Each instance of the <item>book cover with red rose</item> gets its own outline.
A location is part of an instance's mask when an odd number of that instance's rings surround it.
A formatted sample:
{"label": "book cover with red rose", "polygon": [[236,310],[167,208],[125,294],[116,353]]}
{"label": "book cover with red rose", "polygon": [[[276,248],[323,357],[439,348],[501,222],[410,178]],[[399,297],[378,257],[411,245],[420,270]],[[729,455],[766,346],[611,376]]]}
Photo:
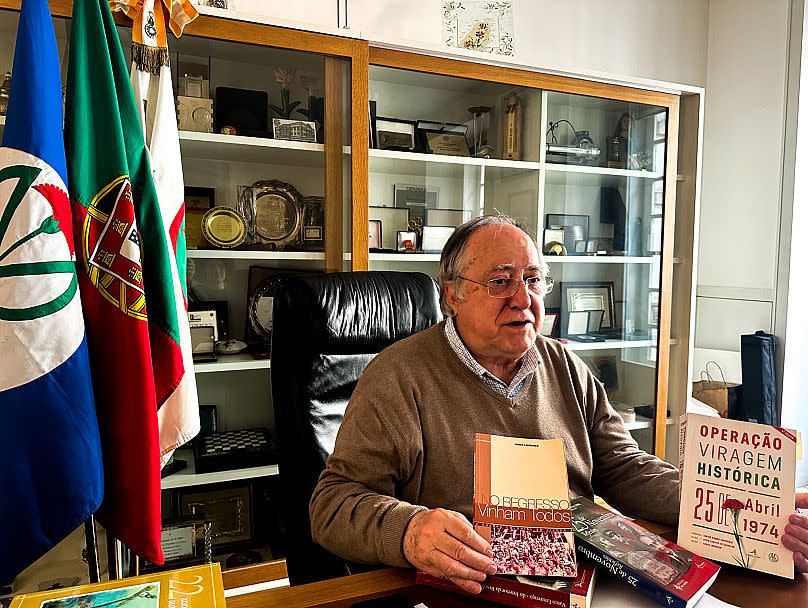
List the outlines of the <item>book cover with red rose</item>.
{"label": "book cover with red rose", "polygon": [[653,533],[634,522],[585,498],[577,497],[572,500],[572,514],[576,545],[579,557],[591,560],[603,570],[660,605],[671,608],[689,608],[695,605],[714,581],[720,570],[718,565],[680,546]]}
{"label": "book cover with red rose", "polygon": [[797,440],[795,431],[778,427],[686,413],[680,419],[680,440],[679,445],[681,488],[678,544],[715,560],[792,579],[795,575],[791,552],[782,545],[781,537],[789,516],[794,511]]}
{"label": "book cover with red rose", "polygon": [[[472,597],[520,608],[591,608],[597,570],[593,564],[585,561],[579,561],[576,578],[562,578],[527,576],[514,576],[500,575],[488,576],[485,582],[481,583],[482,592]],[[416,578],[417,583],[453,592],[472,596],[450,582],[419,571]]]}
{"label": "book cover with red rose", "polygon": [[475,438],[474,483],[474,529],[490,543],[499,574],[559,577],[576,577],[576,563],[563,439],[543,440],[509,437],[477,433]]}

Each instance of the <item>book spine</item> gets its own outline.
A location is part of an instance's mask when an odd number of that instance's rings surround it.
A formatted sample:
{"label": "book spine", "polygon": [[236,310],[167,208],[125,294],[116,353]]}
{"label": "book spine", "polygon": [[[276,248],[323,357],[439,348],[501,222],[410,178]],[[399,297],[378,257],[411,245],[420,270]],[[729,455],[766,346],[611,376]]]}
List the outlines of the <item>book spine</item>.
{"label": "book spine", "polygon": [[[684,472],[685,450],[687,431],[687,415],[683,414],[679,420],[679,441],[678,445],[679,459],[679,478],[680,480],[684,479]],[[681,497],[683,485],[680,481],[679,488],[680,502],[681,504]]]}
{"label": "book spine", "polygon": [[632,587],[659,605],[669,608],[686,608],[686,601],[673,595],[665,588],[646,577],[643,573],[612,557],[599,548],[576,536],[576,548],[580,555],[594,562],[620,581]]}
{"label": "book spine", "polygon": [[467,593],[449,581],[437,578],[419,571],[416,578],[416,583],[491,602],[512,606],[516,608],[570,608],[571,602],[570,594],[552,590],[539,588],[509,580],[489,577],[482,585],[482,592],[477,595]]}

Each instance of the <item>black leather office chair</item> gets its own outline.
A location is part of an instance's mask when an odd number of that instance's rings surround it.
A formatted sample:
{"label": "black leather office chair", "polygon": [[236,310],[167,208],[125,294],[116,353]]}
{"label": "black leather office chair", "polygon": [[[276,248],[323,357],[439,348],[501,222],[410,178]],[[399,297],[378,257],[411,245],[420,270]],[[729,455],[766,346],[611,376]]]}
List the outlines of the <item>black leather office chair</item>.
{"label": "black leather office chair", "polygon": [[300,584],[357,572],[353,566],[331,554],[312,541],[308,507],[313,490],[330,454],[349,399],[360,376],[371,359],[386,346],[441,321],[437,286],[432,278],[423,273],[403,272],[357,272],[288,277],[279,281],[274,298],[271,380],[279,454],[282,516],[287,542],[287,565],[291,585]]}

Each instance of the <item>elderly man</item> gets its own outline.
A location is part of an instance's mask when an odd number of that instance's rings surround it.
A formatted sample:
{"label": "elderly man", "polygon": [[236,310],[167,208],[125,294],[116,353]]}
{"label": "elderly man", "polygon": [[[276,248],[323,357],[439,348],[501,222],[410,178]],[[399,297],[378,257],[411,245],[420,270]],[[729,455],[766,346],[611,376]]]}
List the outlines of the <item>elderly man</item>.
{"label": "elderly man", "polygon": [[[479,592],[486,575],[496,572],[489,543],[476,534],[468,520],[472,517],[474,436],[476,432],[525,437],[563,438],[571,493],[591,498],[596,492],[617,508],[636,516],[675,524],[678,514],[678,471],[673,466],[640,450],[607,400],[604,389],[581,360],[556,341],[537,336],[544,312],[543,296],[553,287],[547,268],[532,239],[509,218],[488,216],[474,219],[457,229],[444,248],[440,264],[441,303],[446,321],[389,347],[371,362],[359,382],[348,407],[333,452],[311,499],[310,512],[314,539],[331,551],[353,561],[415,567],[448,579],[469,592]],[[808,549],[808,525],[792,540]]]}

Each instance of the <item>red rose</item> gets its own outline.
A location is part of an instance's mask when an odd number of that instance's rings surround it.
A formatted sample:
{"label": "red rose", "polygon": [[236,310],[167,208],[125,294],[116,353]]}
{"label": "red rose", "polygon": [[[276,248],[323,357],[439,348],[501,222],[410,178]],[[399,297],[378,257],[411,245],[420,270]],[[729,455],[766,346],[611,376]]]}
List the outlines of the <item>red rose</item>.
{"label": "red rose", "polygon": [[725,500],[721,507],[724,509],[728,509],[733,511],[742,510],[745,508],[744,503],[736,499],[729,498]]}

